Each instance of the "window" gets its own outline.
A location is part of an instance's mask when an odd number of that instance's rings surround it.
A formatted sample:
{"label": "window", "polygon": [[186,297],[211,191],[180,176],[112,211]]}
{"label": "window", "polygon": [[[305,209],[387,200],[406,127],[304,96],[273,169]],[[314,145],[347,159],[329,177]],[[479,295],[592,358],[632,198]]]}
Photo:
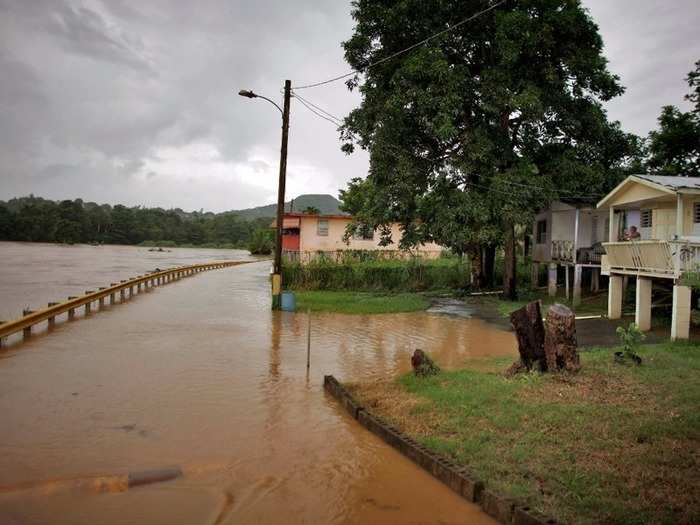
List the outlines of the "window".
{"label": "window", "polygon": [[537,222],[536,229],[536,244],[545,244],[547,237],[547,220],[542,220]]}
{"label": "window", "polygon": [[644,209],[640,211],[640,228],[652,228],[652,218],[653,214],[651,209]]}
{"label": "window", "polygon": [[693,204],[693,222],[697,224],[698,223],[700,223],[700,202],[697,202]]}
{"label": "window", "polygon": [[353,239],[358,240],[370,240],[370,241],[374,239],[374,230],[370,226],[366,225],[359,225],[354,234],[353,235]]}
{"label": "window", "polygon": [[328,236],[329,228],[329,223],[327,219],[318,219],[317,226],[317,235],[320,236]]}

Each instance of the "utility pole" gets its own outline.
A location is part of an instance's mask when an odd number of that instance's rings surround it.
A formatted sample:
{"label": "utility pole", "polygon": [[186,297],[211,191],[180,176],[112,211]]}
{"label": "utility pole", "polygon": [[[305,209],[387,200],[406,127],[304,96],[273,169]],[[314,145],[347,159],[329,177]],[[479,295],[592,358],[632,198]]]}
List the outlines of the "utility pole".
{"label": "utility pole", "polygon": [[281,145],[278,190],[275,255],[272,282],[272,307],[274,311],[281,308],[282,271],[282,246],[285,194],[287,155],[289,127],[290,102],[291,94],[291,81],[285,79],[283,112],[282,113],[282,138]]}

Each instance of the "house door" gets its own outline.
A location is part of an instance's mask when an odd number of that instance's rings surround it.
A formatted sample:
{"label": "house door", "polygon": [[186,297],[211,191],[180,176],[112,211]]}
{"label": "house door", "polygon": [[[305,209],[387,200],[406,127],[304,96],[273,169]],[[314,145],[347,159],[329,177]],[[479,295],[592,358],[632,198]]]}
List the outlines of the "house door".
{"label": "house door", "polygon": [[676,210],[672,208],[668,209],[658,209],[654,210],[653,221],[653,239],[660,240],[669,240],[673,239],[676,233]]}

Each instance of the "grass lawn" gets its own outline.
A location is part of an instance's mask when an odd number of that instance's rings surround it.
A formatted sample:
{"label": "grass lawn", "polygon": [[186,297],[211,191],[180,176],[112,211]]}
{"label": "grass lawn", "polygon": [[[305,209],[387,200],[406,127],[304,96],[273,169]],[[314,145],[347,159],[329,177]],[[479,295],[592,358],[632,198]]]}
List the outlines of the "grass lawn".
{"label": "grass lawn", "polygon": [[327,291],[301,291],[295,292],[296,298],[297,310],[302,312],[309,309],[315,312],[332,312],[348,314],[368,314],[391,313],[420,311],[425,310],[430,306],[430,302],[424,295],[415,293],[398,293],[394,294],[361,292]]}
{"label": "grass lawn", "polygon": [[364,405],[430,448],[466,465],[489,487],[520,500],[565,523],[585,524],[592,523],[700,523],[700,345],[667,343],[643,346],[639,352],[645,363],[640,367],[614,364],[611,349],[597,349],[581,352],[583,370],[577,375],[527,374],[508,380],[499,373],[510,363],[502,360],[490,361],[488,369],[445,371],[432,378],[419,379],[410,374],[393,381],[348,386]]}
{"label": "grass lawn", "polygon": [[489,297],[485,300],[493,302],[496,306],[500,314],[504,317],[509,317],[512,312],[524,306],[531,301],[541,300],[544,314],[547,307],[554,303],[558,303],[566,305],[574,310],[577,315],[607,315],[607,290],[594,296],[584,296],[580,305],[574,309],[571,301],[567,301],[564,297],[559,297],[551,298],[545,293],[528,292],[524,293],[520,293],[520,298],[516,301],[509,301],[501,299],[497,297]]}

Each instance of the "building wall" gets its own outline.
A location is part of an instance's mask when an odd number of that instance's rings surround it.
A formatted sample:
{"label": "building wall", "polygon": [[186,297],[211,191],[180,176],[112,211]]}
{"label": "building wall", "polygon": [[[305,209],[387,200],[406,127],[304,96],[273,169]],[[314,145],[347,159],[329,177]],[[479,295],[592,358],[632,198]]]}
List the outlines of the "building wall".
{"label": "building wall", "polygon": [[[541,211],[536,217],[533,230],[534,240],[533,257],[536,262],[547,262],[551,260],[551,242],[556,241],[569,241],[573,243],[575,234],[576,208],[560,202],[554,202],[550,209]],[[608,210],[580,209],[579,225],[578,248],[587,248],[598,242],[607,242],[606,229],[606,221],[609,217]],[[536,235],[537,227],[536,223],[542,220],[547,220],[547,236],[546,243],[537,243]]]}
{"label": "building wall", "polygon": [[[380,236],[376,231],[372,240],[365,240],[350,238],[347,244],[343,239],[345,229],[352,219],[336,217],[327,218],[328,222],[328,236],[318,236],[318,221],[324,217],[308,216],[310,217],[301,217],[300,232],[300,251],[307,252],[350,250],[398,250],[398,244],[402,235],[398,224],[392,225],[392,237],[393,243],[387,246],[379,246]],[[442,251],[442,247],[434,243],[428,243],[420,247],[417,251],[430,253],[436,255]]]}

